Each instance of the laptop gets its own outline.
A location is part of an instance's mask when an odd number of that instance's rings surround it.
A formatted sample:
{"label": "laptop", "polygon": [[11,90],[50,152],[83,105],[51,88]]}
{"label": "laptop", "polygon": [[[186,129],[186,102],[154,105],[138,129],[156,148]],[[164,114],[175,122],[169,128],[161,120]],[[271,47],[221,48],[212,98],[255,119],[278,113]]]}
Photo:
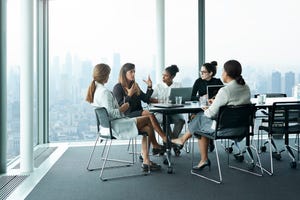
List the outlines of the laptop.
{"label": "laptop", "polygon": [[193,87],[183,87],[179,88],[171,88],[169,100],[171,100],[172,104],[176,103],[175,102],[175,98],[176,96],[180,96],[182,97],[182,101],[183,105],[186,101],[190,101],[191,100],[192,88]]}
{"label": "laptop", "polygon": [[171,108],[182,107],[185,105],[181,104],[168,104],[160,103],[151,104],[154,106],[154,107],[163,108]]}
{"label": "laptop", "polygon": [[208,99],[211,99],[215,97],[219,90],[219,89],[223,87],[225,85],[208,85],[207,87],[207,91]]}

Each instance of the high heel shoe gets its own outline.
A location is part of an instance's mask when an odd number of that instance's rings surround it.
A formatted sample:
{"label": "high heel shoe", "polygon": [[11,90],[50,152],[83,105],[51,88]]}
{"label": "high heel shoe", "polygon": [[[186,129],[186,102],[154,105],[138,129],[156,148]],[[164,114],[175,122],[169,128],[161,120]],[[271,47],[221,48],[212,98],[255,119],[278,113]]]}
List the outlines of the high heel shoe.
{"label": "high heel shoe", "polygon": [[207,166],[208,166],[210,170],[211,163],[209,159],[207,159],[202,165],[198,166],[199,165],[193,166],[193,168],[192,169],[196,171],[199,171],[203,169]]}

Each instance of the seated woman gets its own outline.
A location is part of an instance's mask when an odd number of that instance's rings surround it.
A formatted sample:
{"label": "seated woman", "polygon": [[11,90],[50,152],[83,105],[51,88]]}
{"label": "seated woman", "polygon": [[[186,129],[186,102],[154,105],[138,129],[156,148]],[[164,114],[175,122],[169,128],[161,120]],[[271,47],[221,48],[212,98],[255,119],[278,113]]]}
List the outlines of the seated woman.
{"label": "seated woman", "polygon": [[193,86],[191,100],[196,101],[198,101],[201,96],[207,95],[207,85],[223,85],[222,81],[219,79],[214,77],[216,74],[217,70],[216,65],[217,67],[217,62],[215,61],[210,62],[212,63],[205,63],[201,66],[200,75],[201,77],[196,80]]}
{"label": "seated woman", "polygon": [[[113,91],[119,105],[120,106],[126,103],[129,105],[128,109],[124,110],[124,114],[129,117],[133,117],[146,116],[150,119],[152,125],[155,131],[161,136],[164,143],[167,141],[166,135],[161,128],[154,114],[150,113],[148,110],[144,110],[140,102],[143,101],[146,103],[150,103],[150,98],[153,92],[152,87],[152,82],[149,76],[144,82],[149,86],[146,93],[141,90],[139,86],[135,81],[135,65],[131,63],[126,63],[121,67],[119,75],[119,82],[114,86]],[[160,153],[164,153],[164,149],[162,146],[159,151],[154,150],[153,153],[155,154]]]}
{"label": "seated woman", "polygon": [[[175,77],[177,72],[179,72],[177,65],[172,65],[164,69],[162,76],[162,83],[157,84],[151,97],[151,102],[154,103],[158,103],[160,99],[166,99],[170,96],[171,88],[177,88],[181,87],[181,83],[172,81]],[[173,140],[173,138],[177,138],[181,132],[183,127],[185,123],[184,116],[181,114],[175,114],[169,116],[170,121],[169,122],[170,124],[174,124],[174,126],[173,131],[171,131],[170,136]],[[160,124],[163,120],[163,115],[158,113],[155,115]],[[175,155],[179,155],[180,154],[180,150],[175,148],[174,149]],[[172,129],[170,127],[169,130],[171,130]]]}
{"label": "seated woman", "polygon": [[[217,69],[217,62],[215,61],[210,62],[212,63],[204,63],[201,67],[200,71],[200,75],[201,77],[196,80],[193,86],[191,100],[195,101],[199,101],[199,97],[203,97],[207,99],[207,86],[210,85],[223,85],[222,81],[220,79],[213,77],[216,75]],[[210,140],[209,146],[209,150],[212,152],[214,149],[214,147],[213,140]],[[195,114],[191,114],[190,119],[194,118],[195,116]]]}
{"label": "seated woman", "polygon": [[[202,108],[206,111],[198,113],[194,119],[189,123],[188,131],[182,137],[172,140],[174,146],[176,144],[180,148],[182,148],[182,145],[191,137],[193,133],[202,131],[206,133],[214,134],[214,129],[212,129],[214,119],[216,118],[220,107],[226,105],[236,105],[249,104],[251,96],[249,87],[245,82],[241,74],[242,70],[241,64],[235,60],[228,60],[224,65],[222,76],[223,82],[227,84],[220,89],[212,103],[208,108]],[[193,166],[193,170],[200,170],[207,166],[211,165],[210,161],[208,158],[208,147],[209,139],[203,136],[198,140],[198,144],[201,156],[201,159],[197,166]]]}
{"label": "seated woman", "polygon": [[[99,107],[105,107],[107,110],[110,117],[114,119],[118,119],[112,122],[112,127],[114,134],[115,138],[130,138],[138,135],[138,130],[143,132],[147,132],[150,141],[153,147],[153,150],[160,152],[162,147],[158,144],[156,140],[151,122],[148,116],[144,116],[133,118],[126,118],[123,113],[129,108],[129,103],[124,103],[120,108],[117,102],[111,91],[105,88],[104,84],[108,82],[109,76],[111,70],[109,66],[105,64],[98,64],[94,67],[93,74],[93,80],[89,86],[87,95],[86,100],[93,105]],[[142,153],[143,159],[142,170],[148,170],[148,166],[150,165],[150,170],[160,170],[161,166],[151,161],[150,160],[146,141],[146,137],[143,137],[142,142]]]}

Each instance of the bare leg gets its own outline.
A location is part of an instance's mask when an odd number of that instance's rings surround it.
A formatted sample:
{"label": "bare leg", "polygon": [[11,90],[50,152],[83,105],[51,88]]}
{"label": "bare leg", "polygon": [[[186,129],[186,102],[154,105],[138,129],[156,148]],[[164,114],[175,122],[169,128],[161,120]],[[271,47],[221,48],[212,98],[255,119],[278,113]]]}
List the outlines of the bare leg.
{"label": "bare leg", "polygon": [[153,145],[153,148],[159,148],[160,146],[157,141],[155,137],[154,132],[152,127],[151,122],[148,116],[142,116],[137,118],[137,125],[138,129],[143,131],[146,132],[147,132],[149,138],[149,142]]}
{"label": "bare leg", "polygon": [[198,165],[199,166],[200,166],[205,163],[208,159],[208,149],[209,139],[207,137],[201,136],[202,137],[198,139],[198,146],[200,151],[201,159]]}
{"label": "bare leg", "polygon": [[183,145],[188,139],[192,137],[192,135],[188,130],[183,136],[175,139],[172,139],[172,143],[179,144],[179,145]]}
{"label": "bare leg", "polygon": [[149,155],[149,151],[147,147],[149,144],[147,144],[147,140],[146,136],[143,136],[142,141],[141,147],[142,146],[141,152],[143,157],[143,162],[144,164],[148,164],[149,166],[150,162]]}
{"label": "bare leg", "polygon": [[148,116],[151,122],[151,124],[154,130],[157,132],[164,142],[168,141],[167,140],[166,134],[164,133],[159,124],[155,116],[156,115],[154,115],[151,113],[147,111],[143,111],[142,114],[144,116]]}

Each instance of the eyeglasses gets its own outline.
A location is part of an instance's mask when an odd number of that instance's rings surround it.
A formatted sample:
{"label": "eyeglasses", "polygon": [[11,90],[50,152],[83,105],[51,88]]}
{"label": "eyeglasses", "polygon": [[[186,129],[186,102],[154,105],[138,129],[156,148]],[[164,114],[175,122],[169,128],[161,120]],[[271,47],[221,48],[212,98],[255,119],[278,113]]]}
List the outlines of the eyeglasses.
{"label": "eyeglasses", "polygon": [[209,72],[207,71],[200,71],[200,74],[207,74]]}

